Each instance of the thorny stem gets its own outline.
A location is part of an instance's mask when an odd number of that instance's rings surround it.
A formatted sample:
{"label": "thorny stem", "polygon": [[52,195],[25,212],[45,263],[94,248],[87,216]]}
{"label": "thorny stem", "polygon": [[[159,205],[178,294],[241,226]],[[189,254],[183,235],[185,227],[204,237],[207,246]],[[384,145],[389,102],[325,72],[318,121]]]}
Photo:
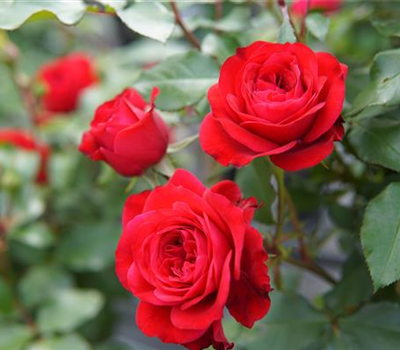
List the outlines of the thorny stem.
{"label": "thorny stem", "polygon": [[310,0],[307,0],[306,9],[306,11],[302,19],[300,33],[299,35],[302,43],[305,43],[306,41],[307,30],[306,23],[306,19],[309,12],[310,4]]}
{"label": "thorny stem", "polygon": [[288,20],[293,29],[296,39],[298,42],[302,42],[302,39],[297,32],[291,17],[290,17],[287,6],[285,0],[278,0],[278,4],[281,10],[283,18]]}
{"label": "thorny stem", "polygon": [[196,37],[187,27],[184,23],[177,5],[176,6],[176,2],[171,0],[172,1],[169,1],[173,12],[175,17],[175,21],[177,25],[181,28],[184,34],[187,39],[194,47],[200,51],[201,51],[201,45],[199,41]]}

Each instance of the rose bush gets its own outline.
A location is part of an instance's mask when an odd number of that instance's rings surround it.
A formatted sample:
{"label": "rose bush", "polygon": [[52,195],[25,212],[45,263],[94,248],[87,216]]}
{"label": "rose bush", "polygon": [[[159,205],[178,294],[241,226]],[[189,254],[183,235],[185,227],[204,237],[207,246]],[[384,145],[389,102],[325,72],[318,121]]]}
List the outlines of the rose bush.
{"label": "rose bush", "polygon": [[208,96],[212,112],[205,117],[200,129],[200,141],[204,151],[212,156],[224,166],[231,164],[238,167],[244,166],[257,157],[270,156],[273,163],[282,168],[291,171],[298,170],[316,165],[333,151],[333,142],[342,139],[344,132],[340,115],[344,101],[346,72],[347,67],[339,63],[338,59],[327,53],[316,53],[303,44],[277,44],[258,41],[245,48],[237,49],[236,54],[228,59],[222,66],[218,84],[214,85],[209,91]]}
{"label": "rose bush", "polygon": [[80,53],[74,53],[50,62],[42,66],[38,73],[38,79],[45,87],[45,92],[41,98],[41,102],[46,112],[63,113],[67,113],[76,109],[80,96],[84,89],[97,82],[98,78],[92,61],[86,54]]}
{"label": "rose bush", "polygon": [[24,130],[9,128],[5,128],[0,130],[0,147],[3,145],[9,145],[25,151],[31,152],[35,152],[39,155],[40,159],[40,163],[38,171],[36,177],[36,182],[40,184],[46,184],[48,180],[48,171],[47,171],[49,155],[50,155],[50,147],[42,143],[37,142],[33,136],[28,132]]}
{"label": "rose bush", "polygon": [[136,90],[129,88],[116,97],[100,106],[96,111],[94,118],[90,125],[90,130],[84,133],[79,150],[94,160],[104,160],[120,174],[126,176],[133,176],[142,174],[144,170],[160,161],[165,154],[169,140],[169,132],[168,128],[162,119],[154,110],[154,101],[158,93],[158,89],[153,90],[150,107]]}
{"label": "rose bush", "polygon": [[146,335],[159,338],[165,342],[182,344],[192,350],[200,350],[212,345],[217,349],[231,349],[233,345],[225,338],[221,323],[225,305],[236,320],[249,328],[267,313],[270,305],[269,294],[270,288],[267,268],[265,264],[267,257],[260,234],[250,223],[257,205],[255,198],[244,199],[237,185],[230,181],[223,181],[208,189],[190,173],[184,170],[177,170],[166,185],[130,196],[126,202],[123,214],[123,232],[116,253],[116,272],[123,286],[141,300],[136,315],[137,325]]}

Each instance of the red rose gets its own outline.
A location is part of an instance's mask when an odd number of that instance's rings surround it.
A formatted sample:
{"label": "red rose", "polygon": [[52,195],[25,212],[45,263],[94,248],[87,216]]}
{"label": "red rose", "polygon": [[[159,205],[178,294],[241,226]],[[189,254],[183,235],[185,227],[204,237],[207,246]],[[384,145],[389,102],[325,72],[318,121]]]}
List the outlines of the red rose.
{"label": "red rose", "polygon": [[129,196],[123,214],[123,232],[116,253],[116,272],[123,286],[140,300],[136,316],[138,327],[148,336],[158,337],[164,342],[181,344],[192,350],[200,350],[212,345],[219,350],[231,349],[233,345],[225,337],[221,322],[225,305],[236,320],[247,327],[252,327],[254,322],[264,317],[270,306],[269,294],[270,289],[268,271],[265,262],[267,258],[261,234],[249,224],[257,205],[255,198],[244,200],[238,186],[230,181],[224,181],[209,189],[190,173],[184,170],[177,170],[167,184],[152,190]]}
{"label": "red rose", "polygon": [[154,99],[158,93],[157,89],[153,90],[150,107],[135,89],[129,88],[113,99],[103,104],[97,109],[89,131],[84,133],[79,150],[94,160],[104,160],[119,173],[125,176],[134,176],[142,174],[144,170],[160,161],[166,152],[169,139],[169,132],[167,126],[159,115],[154,110]]}
{"label": "red rose", "polygon": [[339,63],[337,59],[328,53],[316,53],[303,44],[275,44],[259,41],[245,48],[239,48],[234,56],[230,57],[222,66],[218,84],[210,88],[208,95],[212,112],[206,116],[201,126],[200,137],[202,148],[224,166],[231,164],[238,167],[244,166],[257,157],[269,156],[277,166],[290,171],[298,170],[316,165],[333,151],[333,141],[341,140],[344,132],[340,115],[345,95],[345,78],[347,67]]}
{"label": "red rose", "polygon": [[38,73],[39,79],[46,87],[46,91],[42,98],[43,107],[48,111],[52,112],[63,113],[70,112],[76,109],[80,96],[83,90],[97,81],[97,77],[91,59],[83,54],[75,53],[53,61],[43,66]]}
{"label": "red rose", "polygon": [[308,11],[319,10],[324,12],[329,13],[336,11],[340,8],[342,4],[342,0],[295,0],[291,5],[291,11],[295,14],[302,16],[307,15],[307,5],[308,7]]}
{"label": "red rose", "polygon": [[27,151],[37,152],[40,157],[40,163],[37,175],[36,176],[36,182],[40,184],[44,184],[48,182],[47,171],[47,166],[48,160],[50,153],[50,148],[46,145],[42,144],[38,142],[27,132],[23,130],[15,129],[0,129],[0,145],[11,145],[17,148]]}

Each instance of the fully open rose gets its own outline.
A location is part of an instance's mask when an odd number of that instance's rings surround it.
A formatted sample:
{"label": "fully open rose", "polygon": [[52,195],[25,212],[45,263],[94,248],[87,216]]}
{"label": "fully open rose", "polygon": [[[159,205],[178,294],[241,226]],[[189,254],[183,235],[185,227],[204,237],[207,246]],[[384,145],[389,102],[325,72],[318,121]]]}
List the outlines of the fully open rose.
{"label": "fully open rose", "polygon": [[208,96],[212,112],[205,117],[200,130],[200,141],[204,151],[212,156],[224,166],[231,164],[238,167],[244,166],[257,157],[269,156],[276,165],[286,170],[293,171],[316,165],[333,151],[333,142],[342,139],[344,132],[340,115],[344,100],[346,67],[330,54],[320,52],[316,53],[303,44],[276,44],[259,41],[245,48],[239,48],[234,56],[230,57],[222,67],[218,84],[210,88]]}
{"label": "fully open rose", "polygon": [[40,158],[38,170],[36,177],[36,182],[39,184],[43,184],[47,183],[48,179],[47,169],[48,165],[48,159],[50,154],[50,150],[49,146],[39,142],[28,132],[24,130],[13,128],[5,128],[0,130],[0,148],[2,145],[11,146],[29,152],[36,152]]}
{"label": "fully open rose", "polygon": [[140,300],[136,316],[138,326],[148,336],[158,337],[164,342],[181,344],[192,350],[204,349],[211,345],[218,350],[232,349],[233,345],[225,337],[221,322],[225,305],[236,320],[247,327],[252,327],[254,322],[264,317],[270,306],[269,292],[270,288],[268,272],[265,262],[267,258],[261,235],[250,223],[257,205],[255,198],[243,199],[239,187],[231,181],[223,181],[208,190],[192,173],[178,169],[165,186],[130,196],[126,203],[123,215],[123,232],[116,253],[116,270],[121,283]]}
{"label": "fully open rose", "polygon": [[113,99],[103,104],[96,110],[94,118],[90,125],[90,130],[84,133],[79,150],[94,160],[101,160],[105,161],[123,176],[134,176],[142,174],[144,170],[160,161],[166,152],[169,140],[169,129],[162,119],[154,110],[154,101],[159,89],[153,89],[150,106],[135,89],[129,88]]}

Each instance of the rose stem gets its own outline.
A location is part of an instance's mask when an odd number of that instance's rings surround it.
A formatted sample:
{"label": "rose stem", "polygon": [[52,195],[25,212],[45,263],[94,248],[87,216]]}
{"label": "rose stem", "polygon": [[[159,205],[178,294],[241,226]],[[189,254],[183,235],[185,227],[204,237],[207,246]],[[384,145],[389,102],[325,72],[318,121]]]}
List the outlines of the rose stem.
{"label": "rose stem", "polygon": [[215,20],[218,20],[222,17],[223,13],[223,0],[215,0]]}
{"label": "rose stem", "polygon": [[291,17],[289,14],[287,6],[285,0],[278,0],[278,4],[281,9],[282,14],[283,18],[287,18],[289,22],[293,29],[296,39],[298,42],[302,42],[302,41],[298,33],[297,32]]}
{"label": "rose stem", "polygon": [[307,30],[306,23],[306,19],[309,12],[309,10],[310,0],[307,0],[306,8],[306,12],[303,17],[302,20],[300,32],[300,36],[299,34],[302,43],[305,43],[306,41]]}
{"label": "rose stem", "polygon": [[274,243],[279,242],[282,235],[282,231],[284,218],[285,202],[285,193],[286,191],[284,181],[284,171],[276,166],[272,165],[272,170],[276,179],[277,183],[278,206],[277,209],[277,221],[275,233],[274,238]]}
{"label": "rose stem", "polygon": [[196,37],[186,26],[183,22],[182,19],[180,12],[175,2],[175,1],[170,0],[172,1],[169,1],[174,14],[176,23],[182,30],[184,34],[188,40],[194,47],[200,51],[201,51],[201,45],[200,43]]}

